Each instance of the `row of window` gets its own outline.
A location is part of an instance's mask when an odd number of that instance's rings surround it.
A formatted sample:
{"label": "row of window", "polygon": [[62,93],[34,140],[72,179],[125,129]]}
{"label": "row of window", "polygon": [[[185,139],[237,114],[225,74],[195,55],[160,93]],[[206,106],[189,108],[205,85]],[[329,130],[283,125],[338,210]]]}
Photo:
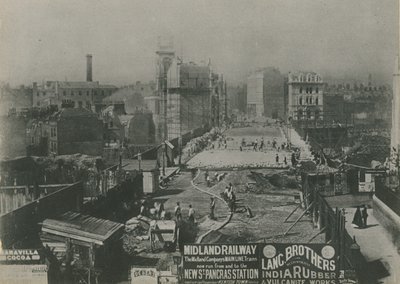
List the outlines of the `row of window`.
{"label": "row of window", "polygon": [[[106,91],[102,90],[98,92],[103,96],[105,96],[105,92]],[[93,93],[94,96],[97,96],[98,94],[97,90],[94,90]],[[64,90],[63,92],[63,96],[67,96],[68,92]],[[76,94],[74,91],[70,91],[70,95],[73,96]],[[76,93],[80,96],[82,96],[82,91],[79,91]],[[86,96],[89,96],[90,95],[90,91],[86,91]]]}
{"label": "row of window", "polygon": [[312,75],[310,74],[306,76],[300,76],[300,81],[303,82],[315,82],[313,81],[317,82],[322,81],[320,76],[316,75]]}
{"label": "row of window", "polygon": [[[312,87],[309,87],[305,88],[305,93],[307,94],[311,94],[313,93],[313,89]],[[299,92],[300,94],[303,93],[303,87],[300,87]],[[319,93],[319,89],[317,86],[315,89],[315,93],[319,94],[317,93]]]}
{"label": "row of window", "polygon": [[[74,92],[75,91],[70,91],[70,95],[73,96],[76,94],[79,94],[77,95],[82,96],[84,92],[88,97],[90,95],[90,91],[88,90],[85,92],[80,91]],[[38,92],[36,94],[38,98],[42,93],[42,96],[46,96],[46,92]],[[103,97],[106,94],[104,90],[99,91],[99,92]],[[68,92],[64,90],[63,93],[62,91],[63,96],[67,96]],[[96,90],[93,91],[94,96],[96,96],[98,95],[98,91]],[[109,92],[109,95],[111,95],[111,92]]]}
{"label": "row of window", "polygon": [[[69,105],[70,107],[74,107],[76,106],[76,102],[71,100],[62,100],[62,104],[65,105]],[[91,109],[91,105],[90,101],[86,101],[85,106],[86,107],[84,108]],[[83,108],[83,101],[78,101],[78,106],[79,108]]]}
{"label": "row of window", "polygon": [[305,105],[312,105],[314,102],[316,106],[317,105],[319,104],[319,100],[317,96],[314,101],[313,97],[305,97],[305,100],[303,100],[303,97],[300,97],[299,100],[299,105],[303,105],[305,101]]}
{"label": "row of window", "polygon": [[298,110],[297,113],[297,118],[300,119],[306,118],[309,119],[313,118],[315,119],[319,119],[320,117],[320,112],[319,110],[315,110],[313,113],[311,110],[302,111],[304,110]]}

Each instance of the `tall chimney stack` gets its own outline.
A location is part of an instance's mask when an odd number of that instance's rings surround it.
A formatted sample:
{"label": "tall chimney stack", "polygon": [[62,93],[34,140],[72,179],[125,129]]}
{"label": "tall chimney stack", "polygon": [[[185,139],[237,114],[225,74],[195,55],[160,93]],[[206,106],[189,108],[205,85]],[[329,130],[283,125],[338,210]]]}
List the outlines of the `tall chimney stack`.
{"label": "tall chimney stack", "polygon": [[91,82],[92,80],[92,56],[91,54],[87,54],[86,56],[87,60],[87,64],[86,77],[86,81]]}

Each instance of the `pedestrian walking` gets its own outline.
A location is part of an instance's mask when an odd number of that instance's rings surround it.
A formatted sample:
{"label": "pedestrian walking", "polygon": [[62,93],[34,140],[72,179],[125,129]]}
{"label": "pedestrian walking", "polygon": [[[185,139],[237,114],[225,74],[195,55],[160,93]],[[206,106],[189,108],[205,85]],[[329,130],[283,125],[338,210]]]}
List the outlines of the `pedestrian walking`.
{"label": "pedestrian walking", "polygon": [[353,227],[357,227],[359,228],[363,226],[362,214],[361,213],[360,206],[357,206],[356,212],[355,212],[352,223]]}
{"label": "pedestrian walking", "polygon": [[189,205],[188,218],[190,223],[193,224],[195,223],[195,212],[191,204]]}
{"label": "pedestrian walking", "polygon": [[363,227],[367,227],[367,220],[368,216],[367,209],[366,205],[363,205],[363,209],[362,207],[361,213],[363,221]]}
{"label": "pedestrian walking", "polygon": [[284,164],[287,165],[287,159],[285,155],[284,160]]}
{"label": "pedestrian walking", "polygon": [[215,220],[214,209],[215,211],[215,201],[213,197],[211,197],[210,200],[210,218],[211,220]]}
{"label": "pedestrian walking", "polygon": [[210,187],[211,185],[211,180],[209,176],[208,175],[206,179],[207,185],[207,187]]}
{"label": "pedestrian walking", "polygon": [[182,218],[180,203],[181,202],[177,202],[175,207],[174,212],[176,220],[176,221],[180,221]]}
{"label": "pedestrian walking", "polygon": [[279,164],[279,155],[277,153],[275,159],[277,164],[278,162]]}

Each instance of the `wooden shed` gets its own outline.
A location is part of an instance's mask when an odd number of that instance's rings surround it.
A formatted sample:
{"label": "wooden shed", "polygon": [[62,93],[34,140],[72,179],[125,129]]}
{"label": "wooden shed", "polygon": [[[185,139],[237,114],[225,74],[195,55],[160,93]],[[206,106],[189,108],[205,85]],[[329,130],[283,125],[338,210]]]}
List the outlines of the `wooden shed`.
{"label": "wooden shed", "polygon": [[42,224],[41,234],[40,238],[44,246],[50,249],[62,267],[70,267],[73,275],[80,275],[85,282],[90,283],[92,281],[96,282],[98,277],[104,273],[105,276],[108,271],[113,271],[113,268],[118,262],[119,253],[122,248],[121,238],[124,230],[124,225],[119,223],[74,212],[69,211],[54,219],[45,219]]}
{"label": "wooden shed", "polygon": [[123,170],[130,172],[136,171],[140,171],[143,175],[143,194],[150,194],[155,192],[159,190],[159,176],[160,172],[159,168],[157,164],[157,160],[123,160],[122,162],[123,166]]}

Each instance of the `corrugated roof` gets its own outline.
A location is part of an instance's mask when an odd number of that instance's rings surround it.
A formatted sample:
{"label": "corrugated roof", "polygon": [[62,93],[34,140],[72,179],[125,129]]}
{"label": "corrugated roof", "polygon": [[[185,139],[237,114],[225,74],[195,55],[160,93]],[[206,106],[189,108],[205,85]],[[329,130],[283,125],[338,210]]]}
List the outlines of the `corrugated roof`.
{"label": "corrugated roof", "polygon": [[108,220],[98,218],[74,212],[67,212],[55,219],[44,219],[42,227],[42,231],[51,234],[70,238],[88,242],[92,242],[101,245],[115,234],[122,230],[125,225]]}

